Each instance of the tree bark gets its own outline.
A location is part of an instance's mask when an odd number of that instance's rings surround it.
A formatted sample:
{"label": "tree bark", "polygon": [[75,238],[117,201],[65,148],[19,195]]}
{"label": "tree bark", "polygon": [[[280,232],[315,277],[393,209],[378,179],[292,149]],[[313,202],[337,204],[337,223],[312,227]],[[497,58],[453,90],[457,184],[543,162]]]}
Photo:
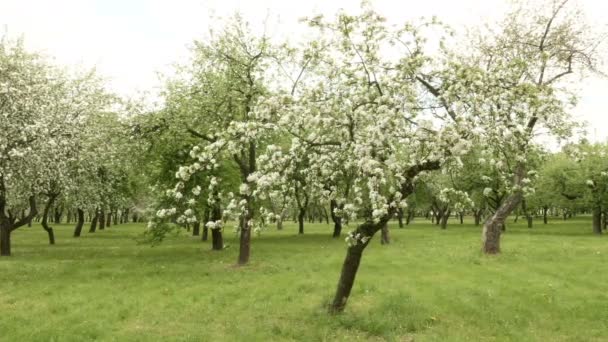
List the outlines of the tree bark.
{"label": "tree bark", "polygon": [[298,234],[304,234],[304,226],[305,210],[304,208],[300,208],[299,210],[298,221]]}
{"label": "tree bark", "polygon": [[107,214],[106,219],[106,227],[108,227],[108,228],[112,226],[112,210],[110,209]]}
{"label": "tree bark", "polygon": [[383,245],[390,244],[390,234],[389,230],[388,225],[386,222],[383,227],[381,229],[381,244]]}
{"label": "tree bark", "polygon": [[[53,228],[48,225],[48,220],[50,208],[52,207],[58,195],[56,194],[48,194],[48,200],[45,206],[43,213],[42,223],[41,224],[43,229],[47,232],[50,246],[55,244],[55,240]],[[57,208],[55,208],[55,222],[59,221],[58,220],[57,213]]]}
{"label": "tree bark", "polygon": [[344,209],[342,204],[338,204],[336,200],[332,199],[330,202],[330,213],[332,220],[334,223],[334,227],[332,235],[333,238],[337,238],[340,237],[342,228],[342,217],[338,215],[336,215],[335,211],[336,209],[340,210]]}
{"label": "tree bark", "polygon": [[515,193],[508,198],[499,206],[494,214],[487,219],[483,226],[482,239],[482,249],[485,254],[495,254],[500,253],[500,238],[501,232],[505,230],[505,222],[508,216],[518,205],[522,197],[520,193]]}
{"label": "tree bark", "polygon": [[99,228],[100,230],[104,230],[106,226],[106,220],[105,211],[102,209],[99,213],[98,219],[99,223]]}
{"label": "tree bark", "polygon": [[198,222],[194,222],[193,226],[192,235],[195,236],[199,236],[200,232],[200,222],[196,221]]}
{"label": "tree bark", "polygon": [[80,237],[81,233],[84,223],[84,212],[82,209],[78,208],[77,209],[77,220],[73,236],[76,237]]}
{"label": "tree bark", "polygon": [[450,218],[451,212],[449,209],[447,212],[444,212],[441,218],[441,229],[446,229],[447,227],[448,219]]}
{"label": "tree bark", "polygon": [[330,313],[339,313],[343,311],[346,305],[352,289],[361,260],[363,251],[370,242],[373,235],[385,225],[390,216],[388,216],[378,223],[366,222],[358,226],[355,231],[355,234],[359,233],[370,238],[364,243],[359,243],[349,246],[343,264],[336,292],[333,300],[329,307]]}
{"label": "tree bark", "polygon": [[404,221],[403,223],[404,213],[403,208],[399,208],[397,212],[398,224],[399,229],[404,228]]}
{"label": "tree bark", "polygon": [[547,215],[548,209],[545,205],[545,207],[543,207],[543,223],[546,224],[548,223],[548,219]]}
{"label": "tree bark", "polygon": [[95,211],[95,215],[92,217],[90,226],[89,233],[93,233],[96,231],[97,225],[99,218],[99,213],[97,209]]}
{"label": "tree bark", "polygon": [[[211,229],[212,237],[212,250],[221,250],[224,248],[222,232],[222,228]],[[219,198],[216,203],[213,205],[213,209],[211,211],[211,221],[216,222],[221,220],[222,218],[221,208],[219,204]]]}
{"label": "tree bark", "polygon": [[[11,233],[15,230],[31,221],[33,217],[37,215],[36,201],[34,196],[29,196],[29,205],[30,207],[28,215],[16,221],[10,214],[7,216],[5,210],[7,201],[3,193],[0,191],[0,256],[11,256]],[[4,184],[1,174],[0,177],[0,189],[3,189]]]}

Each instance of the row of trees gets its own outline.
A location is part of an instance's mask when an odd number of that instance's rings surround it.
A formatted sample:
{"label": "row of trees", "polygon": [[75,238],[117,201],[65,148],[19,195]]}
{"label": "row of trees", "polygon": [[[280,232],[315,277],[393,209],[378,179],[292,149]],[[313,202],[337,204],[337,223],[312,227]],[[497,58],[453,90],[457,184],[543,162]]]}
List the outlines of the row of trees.
{"label": "row of trees", "polygon": [[[319,15],[305,20],[314,38],[297,46],[273,43],[268,37],[253,34],[238,16],[208,41],[196,41],[190,63],[179,68],[178,75],[168,83],[164,94],[166,105],[162,110],[133,118],[133,131],[146,152],[149,181],[159,189],[170,189],[157,199],[158,210],[149,224],[147,235],[158,241],[173,227],[202,224],[211,231],[214,249],[222,249],[222,232],[226,222],[235,222],[240,238],[238,264],[246,264],[250,257],[251,234],[273,221],[281,222],[290,210],[297,216],[301,233],[306,213],[321,203],[328,203],[336,237],[346,220],[356,224],[347,235],[348,248],[331,311],[344,310],[364,251],[374,234],[383,229],[391,218],[402,215],[412,196],[423,197],[424,186],[435,212],[446,218],[452,212],[472,210],[479,221],[484,212],[489,212],[483,223],[483,251],[488,254],[500,253],[500,238],[507,216],[520,207],[527,212],[536,205],[556,208],[558,202],[543,202],[547,197],[533,191],[535,182],[557,182],[548,169],[547,175],[538,180],[538,170],[545,160],[535,137],[540,134],[567,140],[577,126],[568,114],[575,97],[568,86],[572,76],[597,71],[598,42],[577,12],[564,0],[550,2],[539,8],[517,7],[491,29],[466,37],[466,43],[453,37],[453,32],[436,20],[408,23],[395,28],[365,3],[357,16],[341,12],[331,19]],[[589,161],[602,148],[584,145],[577,166],[592,194],[593,210],[601,212],[603,189],[602,168]],[[573,151],[548,158],[570,158]]]}
{"label": "row of trees", "polygon": [[0,255],[8,257],[11,253],[11,233],[38,217],[52,245],[55,239],[50,217],[66,208],[75,213],[77,223],[74,235],[79,236],[85,221],[85,212],[93,212],[92,221],[100,223],[112,215],[124,214],[135,202],[137,186],[132,185],[136,175],[129,157],[130,146],[125,123],[121,122],[120,113],[126,107],[114,96],[104,89],[102,80],[92,71],[83,72],[61,69],[44,56],[26,51],[21,40],[12,40],[4,36],[0,41],[0,218]]}

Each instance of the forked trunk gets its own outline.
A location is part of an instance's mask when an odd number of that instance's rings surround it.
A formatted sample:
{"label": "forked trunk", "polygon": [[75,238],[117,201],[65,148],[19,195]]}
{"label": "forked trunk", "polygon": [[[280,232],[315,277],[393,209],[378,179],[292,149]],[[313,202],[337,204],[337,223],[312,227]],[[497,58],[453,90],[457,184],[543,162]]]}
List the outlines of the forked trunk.
{"label": "forked trunk", "polygon": [[500,253],[500,240],[501,232],[505,230],[505,223],[508,216],[519,204],[522,197],[520,193],[516,193],[507,198],[497,209],[495,213],[487,219],[483,226],[482,241],[482,249],[485,254],[495,254]]}

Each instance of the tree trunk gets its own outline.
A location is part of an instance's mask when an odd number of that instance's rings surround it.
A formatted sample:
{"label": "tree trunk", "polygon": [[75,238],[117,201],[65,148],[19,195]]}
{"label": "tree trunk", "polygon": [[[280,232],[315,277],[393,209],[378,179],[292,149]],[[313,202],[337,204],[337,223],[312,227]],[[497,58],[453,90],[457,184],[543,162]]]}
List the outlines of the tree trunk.
{"label": "tree trunk", "polygon": [[441,229],[446,229],[447,227],[448,220],[450,217],[451,213],[452,212],[448,210],[446,213],[445,211],[441,218]]}
{"label": "tree trunk", "polygon": [[543,223],[546,224],[548,223],[548,219],[547,215],[548,209],[545,205],[545,207],[543,207]]}
{"label": "tree trunk", "polygon": [[[50,246],[55,244],[55,240],[53,228],[48,225],[48,220],[50,208],[52,207],[58,195],[54,194],[50,194],[47,202],[44,209],[43,213],[42,224],[43,229],[47,232]],[[57,213],[57,208],[55,208],[55,222],[59,221],[58,220]]]}
{"label": "tree trunk", "polygon": [[596,234],[602,234],[601,215],[601,207],[597,204],[593,209],[592,216],[593,214],[592,218],[593,232]]}
{"label": "tree trunk", "polygon": [[507,198],[497,209],[495,213],[487,219],[483,226],[482,239],[482,249],[485,254],[495,254],[500,253],[500,233],[506,229],[505,222],[508,216],[518,205],[522,197],[520,193],[516,193]]}
{"label": "tree trunk", "polygon": [[462,212],[460,212],[459,215],[460,224],[464,224],[464,213]]}
{"label": "tree trunk", "polygon": [[605,230],[607,229],[608,221],[607,214],[608,216],[608,211],[604,211],[602,217],[602,229]]}
{"label": "tree trunk", "polygon": [[250,216],[247,212],[243,218],[242,217],[241,224],[240,232],[239,249],[239,254],[237,262],[240,265],[244,265],[248,263],[250,256],[250,248],[251,234],[249,224]]}
{"label": "tree trunk", "polygon": [[298,218],[298,234],[304,234],[304,225],[305,209],[300,208]]}
{"label": "tree trunk", "polygon": [[104,230],[106,226],[106,221],[105,211],[103,210],[101,210],[98,217],[99,224],[99,228],[100,230]]}
{"label": "tree trunk", "polygon": [[[224,248],[222,232],[222,228],[211,229],[212,237],[212,250],[221,250]],[[219,199],[217,199],[217,202],[213,205],[213,209],[211,211],[211,215],[210,219],[214,222],[220,221],[222,218],[221,208],[219,204]]]}
{"label": "tree trunk", "polygon": [[405,224],[408,225],[411,223],[414,218],[414,210],[412,209],[408,209],[408,214],[407,212],[406,220]]}
{"label": "tree trunk", "polygon": [[283,228],[283,218],[282,214],[277,218],[276,223],[277,230],[282,230]]}
{"label": "tree trunk", "polygon": [[6,223],[0,223],[0,256],[10,256],[11,254],[11,227]]}
{"label": "tree trunk", "polygon": [[113,216],[113,224],[114,226],[118,225],[118,210],[115,210]]}
{"label": "tree trunk", "polygon": [[389,214],[380,221],[376,223],[370,222],[366,222],[358,226],[353,234],[361,234],[369,238],[365,243],[360,242],[351,245],[347,248],[347,252],[343,264],[336,292],[333,300],[329,307],[330,313],[338,313],[343,311],[346,305],[352,289],[361,260],[363,251],[366,248],[374,234],[384,226],[390,217]]}
{"label": "tree trunk", "polygon": [[390,237],[388,225],[386,222],[383,227],[381,229],[381,245],[390,244]]}
{"label": "tree trunk", "polygon": [[107,214],[106,221],[106,227],[108,227],[108,228],[112,226],[112,211],[111,208]]}
{"label": "tree trunk", "polygon": [[527,227],[529,228],[533,228],[533,216],[531,215],[527,215]]}
{"label": "tree trunk", "polygon": [[404,216],[404,213],[403,208],[399,208],[397,212],[398,223],[398,227],[401,228],[405,227],[404,226],[403,220]]}
{"label": "tree trunk", "polygon": [[343,204],[338,204],[336,200],[332,199],[330,202],[330,213],[332,220],[334,223],[334,227],[332,235],[333,238],[337,238],[340,237],[342,228],[342,217],[338,215],[336,215],[335,211],[336,209],[341,210],[343,209]]}
{"label": "tree trunk", "polygon": [[194,222],[193,226],[192,235],[195,236],[199,236],[200,232],[200,222],[196,221],[198,222]]}
{"label": "tree trunk", "polygon": [[78,208],[77,209],[77,221],[74,232],[74,237],[80,237],[83,225],[84,225],[84,212],[82,209]]}
{"label": "tree trunk", "polygon": [[93,233],[96,231],[97,225],[99,218],[99,213],[97,209],[95,211],[95,215],[92,217],[90,226],[89,233]]}
{"label": "tree trunk", "polygon": [[55,206],[54,217],[54,222],[55,224],[59,224],[61,223],[61,219],[63,211],[58,205],[56,208]]}

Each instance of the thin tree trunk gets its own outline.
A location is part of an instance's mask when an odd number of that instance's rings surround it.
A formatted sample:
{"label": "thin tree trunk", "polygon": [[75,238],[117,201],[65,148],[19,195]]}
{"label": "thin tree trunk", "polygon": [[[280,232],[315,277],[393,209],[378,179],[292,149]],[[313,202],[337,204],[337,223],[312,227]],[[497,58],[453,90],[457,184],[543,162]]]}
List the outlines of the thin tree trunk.
{"label": "thin tree trunk", "polygon": [[192,231],[192,235],[195,236],[199,236],[200,232],[200,222],[196,221],[198,222],[194,222]]}
{"label": "thin tree trunk", "polygon": [[447,227],[448,219],[450,218],[451,212],[449,209],[446,213],[445,211],[441,218],[441,229],[446,229]]}
{"label": "thin tree trunk", "polygon": [[543,207],[543,223],[546,224],[548,223],[548,219],[547,215],[548,209],[545,205],[545,207]]}
{"label": "thin tree trunk", "polygon": [[76,237],[80,237],[81,233],[84,223],[84,212],[82,209],[78,208],[77,209],[77,220],[73,236]]}
{"label": "thin tree trunk", "polygon": [[[222,232],[222,228],[211,229],[212,237],[212,250],[221,250],[224,248]],[[213,208],[211,211],[211,221],[216,222],[222,220],[221,208],[219,204],[219,198],[213,206]]]}
{"label": "thin tree trunk", "polygon": [[90,226],[89,233],[93,233],[96,231],[97,225],[99,218],[99,213],[97,209],[96,208],[94,216],[92,217]]}
{"label": "thin tree trunk", "polygon": [[283,218],[282,214],[277,218],[276,223],[277,230],[282,230],[283,228]]}
{"label": "thin tree trunk", "polygon": [[399,208],[397,213],[398,221],[398,227],[400,228],[404,228],[404,221],[403,223],[404,213],[403,208]]}
{"label": "thin tree trunk", "polygon": [[464,213],[462,212],[459,213],[460,224],[464,224]]}
{"label": "thin tree trunk", "polygon": [[105,211],[102,209],[99,214],[98,218],[99,224],[99,228],[100,230],[104,230],[106,226],[106,221]]}
{"label": "thin tree trunk", "polygon": [[[52,207],[58,195],[54,194],[50,194],[49,196],[48,194],[48,200],[46,204],[43,212],[42,225],[43,229],[47,232],[50,246],[55,244],[55,240],[53,228],[48,225],[48,220],[50,208]],[[57,214],[55,217],[55,222],[57,222]],[[57,213],[57,209],[55,209],[55,213]]]}
{"label": "thin tree trunk", "polygon": [[299,214],[298,217],[298,234],[304,234],[304,225],[305,209],[300,208]]}
{"label": "thin tree trunk", "polygon": [[390,244],[390,237],[388,225],[386,222],[381,229],[381,245]]}
{"label": "thin tree trunk", "polygon": [[342,228],[342,217],[338,215],[336,215],[335,210],[342,210],[343,206],[343,205],[336,203],[338,202],[334,199],[333,198],[330,202],[330,213],[332,220],[334,223],[334,227],[332,235],[333,238],[337,238],[340,237]]}
{"label": "thin tree trunk", "polygon": [[107,214],[106,221],[106,227],[108,227],[108,228],[112,226],[112,211],[111,208]]}

